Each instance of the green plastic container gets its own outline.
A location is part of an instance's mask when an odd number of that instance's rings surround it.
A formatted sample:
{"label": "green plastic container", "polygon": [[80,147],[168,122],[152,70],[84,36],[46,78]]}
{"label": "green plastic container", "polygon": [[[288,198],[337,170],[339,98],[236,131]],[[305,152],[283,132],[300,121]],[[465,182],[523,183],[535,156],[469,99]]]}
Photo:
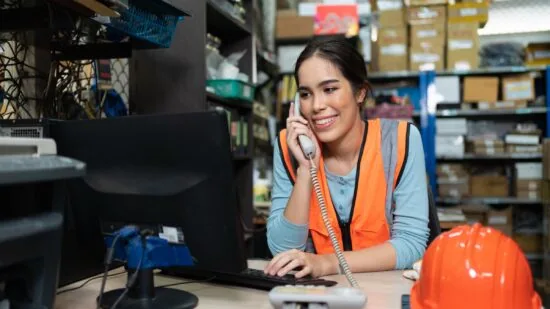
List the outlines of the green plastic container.
{"label": "green plastic container", "polygon": [[248,102],[252,102],[254,98],[255,87],[251,84],[246,83],[239,80],[233,80],[218,79],[214,80],[207,80],[207,86],[211,87],[215,90],[215,94],[225,98],[244,101]]}

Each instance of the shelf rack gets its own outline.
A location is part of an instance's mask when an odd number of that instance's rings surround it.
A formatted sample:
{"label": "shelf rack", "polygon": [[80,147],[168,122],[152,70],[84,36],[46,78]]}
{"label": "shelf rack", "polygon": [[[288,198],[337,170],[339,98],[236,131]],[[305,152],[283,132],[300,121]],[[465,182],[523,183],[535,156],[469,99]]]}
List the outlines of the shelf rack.
{"label": "shelf rack", "polygon": [[[546,117],[546,127],[544,133],[545,138],[550,136],[550,66],[523,67],[508,67],[484,68],[467,71],[422,71],[418,72],[412,71],[387,72],[370,74],[368,78],[374,81],[394,80],[410,78],[411,79],[418,79],[420,94],[420,102],[421,110],[414,112],[413,117],[419,118],[420,128],[425,155],[426,170],[429,180],[430,186],[436,189],[436,163],[438,159],[447,160],[489,160],[493,159],[516,160],[540,160],[541,156],[528,154],[523,155],[511,154],[506,154],[482,156],[470,154],[467,154],[459,158],[446,157],[440,158],[436,157],[435,147],[436,125],[436,118],[441,117],[472,117],[493,116],[514,115],[518,116],[529,115],[541,115]],[[435,93],[427,91],[434,88],[437,76],[443,76],[456,75],[460,76],[479,75],[494,75],[522,73],[527,72],[540,72],[544,74],[546,99],[544,107],[533,107],[510,110],[453,110],[437,111],[437,104]],[[437,200],[437,190],[433,189],[433,194]]]}

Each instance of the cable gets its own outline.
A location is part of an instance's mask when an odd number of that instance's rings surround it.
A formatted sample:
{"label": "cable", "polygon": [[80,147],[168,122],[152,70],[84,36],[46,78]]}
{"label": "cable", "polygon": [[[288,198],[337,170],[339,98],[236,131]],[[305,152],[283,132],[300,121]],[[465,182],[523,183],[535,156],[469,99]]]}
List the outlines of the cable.
{"label": "cable", "polygon": [[358,288],[359,286],[356,280],[353,278],[352,273],[346,261],[336,237],[336,235],[328,218],[328,215],[324,199],[317,176],[317,169],[315,165],[311,156],[309,156],[310,164],[310,173],[312,181],[317,198],[320,205],[322,217],[324,224],[328,231],[331,242],[336,254],[340,267],[343,271],[348,281],[352,287]]}
{"label": "cable", "polygon": [[115,309],[117,305],[121,302],[129,291],[129,290],[135,283],[139,274],[140,269],[145,256],[146,246],[145,242],[145,238],[142,238],[142,254],[138,263],[138,265],[132,275],[127,281],[126,287],[122,294],[121,294],[113,304],[110,309]]}
{"label": "cable", "polygon": [[112,245],[111,243],[111,247],[107,250],[105,258],[105,270],[104,270],[102,282],[98,299],[96,307],[96,309],[100,309],[102,303],[102,299],[107,278],[107,275],[110,264],[111,264],[114,253],[114,249],[117,242],[120,237],[120,234],[117,234],[114,239]]}
{"label": "cable", "polygon": [[[103,277],[103,273],[102,275],[100,275],[90,278],[84,282],[80,285],[76,287],[66,289],[59,291],[56,293],[57,295],[77,290],[83,287],[89,283],[94,280],[99,279]],[[122,271],[120,272],[115,273],[111,274],[108,274],[108,277],[112,277],[120,275],[126,273],[126,271]]]}
{"label": "cable", "polygon": [[215,279],[216,277],[217,276],[212,276],[212,277],[202,280],[196,280],[181,282],[176,283],[168,284],[157,286],[154,288],[163,288],[175,286],[180,285],[188,284],[199,283],[208,282]]}

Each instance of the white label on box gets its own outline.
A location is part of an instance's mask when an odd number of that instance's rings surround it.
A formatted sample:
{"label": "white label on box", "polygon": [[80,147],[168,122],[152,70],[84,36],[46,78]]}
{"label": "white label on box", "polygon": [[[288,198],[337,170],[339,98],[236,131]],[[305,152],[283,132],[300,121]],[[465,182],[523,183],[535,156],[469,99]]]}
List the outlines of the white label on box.
{"label": "white label on box", "polygon": [[486,153],[491,155],[495,154],[495,148],[489,147],[491,148],[486,148]]}
{"label": "white label on box", "polygon": [[505,95],[508,100],[524,100],[532,98],[532,82],[527,80],[524,81],[520,81],[506,82],[505,85]]}
{"label": "white label on box", "polygon": [[494,140],[484,140],[484,143],[486,147],[493,147],[494,145]]}
{"label": "white label on box", "polygon": [[529,194],[529,199],[537,199],[538,197],[538,193],[535,191],[530,191]]}
{"label": "white label on box", "polygon": [[438,15],[436,11],[427,9],[428,10],[420,10],[417,15],[418,18],[423,19],[429,19],[437,17],[437,15]]}
{"label": "white label on box", "polygon": [[454,69],[458,71],[466,71],[472,69],[470,62],[466,61],[458,61],[454,63]]}
{"label": "white label on box", "polygon": [[427,38],[436,37],[437,35],[437,31],[434,29],[430,29],[426,30],[418,30],[417,33],[417,37],[420,38]]}
{"label": "white label on box", "polygon": [[394,44],[390,45],[381,47],[380,53],[383,55],[406,55],[406,45],[404,44]]}
{"label": "white label on box", "polygon": [[393,10],[397,10],[402,8],[402,2],[393,0],[394,1],[389,0],[387,1],[377,1],[376,6],[377,4],[378,10],[382,11]]}
{"label": "white label on box", "polygon": [[528,186],[529,190],[536,190],[538,187],[538,183],[536,182],[529,182]]}
{"label": "white label on box", "polygon": [[488,224],[491,225],[502,225],[507,224],[507,216],[503,215],[491,215],[490,217],[489,215]]}
{"label": "white label on box", "polygon": [[460,16],[474,16],[478,13],[476,8],[462,8],[464,9],[460,9],[459,12]]}
{"label": "white label on box", "polygon": [[451,50],[468,49],[472,49],[474,45],[474,42],[471,40],[462,40],[452,39],[454,40],[449,40],[449,49]]}
{"label": "white label on box", "polygon": [[456,198],[460,197],[460,194],[458,189],[453,189],[449,191],[449,195]]}
{"label": "white label on box", "polygon": [[420,63],[433,62],[437,62],[440,58],[441,57],[437,54],[427,53],[413,53],[411,59],[412,57],[412,62]]}
{"label": "white label on box", "polygon": [[498,108],[515,108],[515,102],[511,101],[498,101],[496,102],[495,103],[495,107]]}
{"label": "white label on box", "polygon": [[539,50],[534,52],[533,55],[534,60],[536,60],[550,58],[550,50]]}

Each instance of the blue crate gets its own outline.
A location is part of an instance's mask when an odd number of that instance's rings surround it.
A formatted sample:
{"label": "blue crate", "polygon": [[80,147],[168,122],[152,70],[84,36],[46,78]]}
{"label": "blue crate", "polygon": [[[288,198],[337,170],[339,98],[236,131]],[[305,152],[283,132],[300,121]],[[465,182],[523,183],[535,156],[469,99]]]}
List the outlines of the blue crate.
{"label": "blue crate", "polygon": [[120,18],[111,18],[111,23],[106,26],[130,36],[147,41],[165,48],[169,47],[172,41],[174,32],[178,23],[185,18],[182,16],[154,13],[136,6],[130,2],[130,7],[126,10],[120,11]]}

